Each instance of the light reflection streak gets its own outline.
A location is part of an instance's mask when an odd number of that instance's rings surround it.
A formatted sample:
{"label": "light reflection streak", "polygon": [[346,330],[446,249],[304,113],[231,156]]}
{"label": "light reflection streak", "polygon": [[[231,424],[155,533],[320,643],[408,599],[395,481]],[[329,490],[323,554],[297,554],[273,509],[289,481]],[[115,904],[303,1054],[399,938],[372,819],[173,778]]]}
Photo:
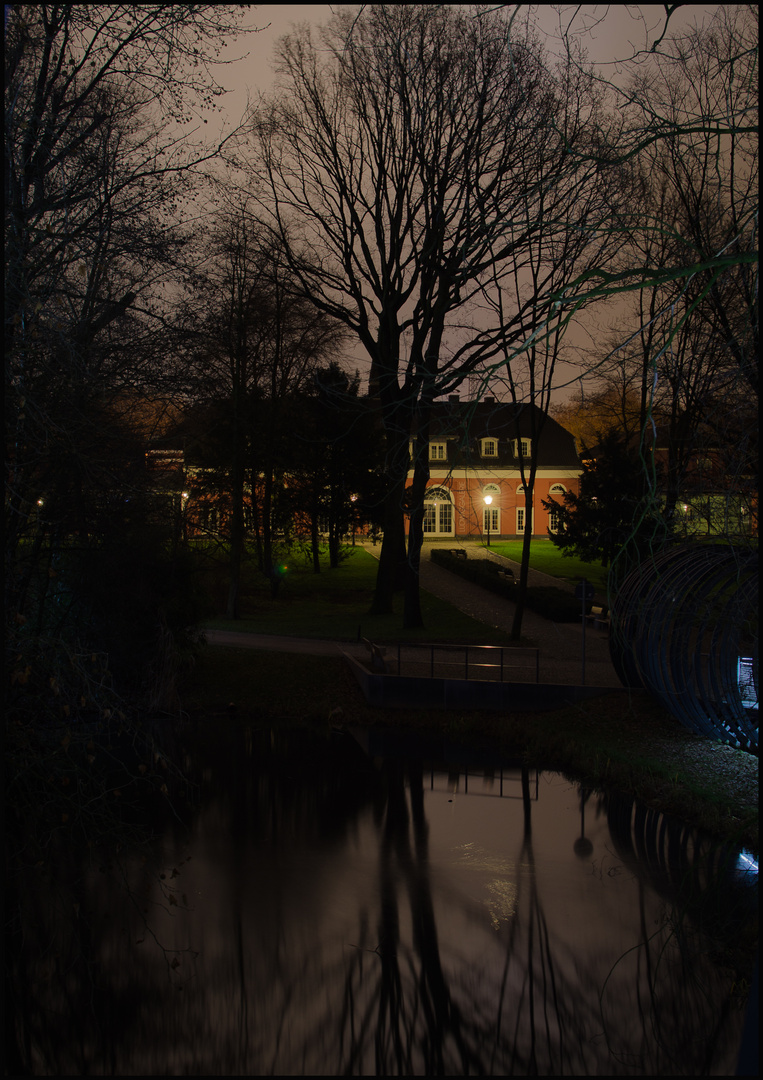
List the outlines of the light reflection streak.
{"label": "light reflection streak", "polygon": [[[692,903],[679,907],[674,875],[663,875],[651,851],[670,851],[669,833],[645,815],[621,813],[614,837],[606,825],[614,811],[602,800],[582,819],[584,796],[559,778],[544,776],[539,795],[526,769],[514,778],[518,798],[482,798],[476,781],[452,803],[453,783],[437,786],[418,762],[384,762],[326,813],[335,795],[338,764],[282,769],[275,760],[226,754],[209,766],[220,781],[203,799],[190,839],[169,831],[157,849],[165,879],[138,861],[125,867],[133,896],[145,896],[153,935],[134,945],[142,925],[127,893],[102,873],[94,876],[85,899],[91,936],[84,956],[99,988],[99,1026],[94,1028],[73,975],[85,939],[61,938],[59,948],[66,961],[60,975],[36,983],[40,1016],[69,1015],[72,1044],[56,1050],[56,1071],[196,1074],[473,1074],[689,1072],[710,1061],[717,1072],[732,1071],[741,1016],[737,1016],[724,950],[691,921]],[[592,848],[590,857],[574,853],[582,828]],[[168,903],[169,889],[188,903]],[[53,1050],[40,1041],[41,1062]]]}

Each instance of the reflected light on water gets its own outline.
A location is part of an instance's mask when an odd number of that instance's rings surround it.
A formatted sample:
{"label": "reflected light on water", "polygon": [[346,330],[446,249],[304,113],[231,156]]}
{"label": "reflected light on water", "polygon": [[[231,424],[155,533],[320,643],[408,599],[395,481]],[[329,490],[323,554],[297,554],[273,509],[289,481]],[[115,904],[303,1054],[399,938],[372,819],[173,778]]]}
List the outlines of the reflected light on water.
{"label": "reflected light on water", "polygon": [[751,853],[743,850],[739,854],[737,861],[737,870],[746,873],[754,874],[757,878],[758,872],[758,862]]}
{"label": "reflected light on water", "polygon": [[[751,920],[748,888],[736,896],[728,859],[705,842],[628,801],[592,796],[556,773],[537,773],[494,760],[484,766],[416,757],[365,755],[347,734],[311,739],[304,730],[291,736],[253,729],[204,738],[191,751],[202,791],[183,828],[169,821],[148,859],[137,856],[111,868],[89,866],[83,879],[66,886],[64,869],[46,894],[31,880],[23,952],[13,963],[30,988],[16,1002],[18,1036],[31,1047],[36,1074],[337,1075],[685,1075],[734,1073],[743,1022],[740,967],[732,956],[743,920]],[[77,897],[77,920],[60,922]],[[740,918],[726,916],[739,903]]]}

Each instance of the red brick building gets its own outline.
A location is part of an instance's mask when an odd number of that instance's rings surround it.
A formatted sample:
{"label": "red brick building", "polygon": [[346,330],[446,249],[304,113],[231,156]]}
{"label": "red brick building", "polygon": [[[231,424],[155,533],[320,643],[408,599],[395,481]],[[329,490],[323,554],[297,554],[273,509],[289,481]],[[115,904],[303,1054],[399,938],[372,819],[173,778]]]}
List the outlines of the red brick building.
{"label": "red brick building", "polygon": [[[548,529],[554,530],[554,522],[542,502],[555,495],[561,500],[565,490],[577,493],[581,467],[573,436],[558,423],[535,406],[503,404],[490,399],[474,402],[452,397],[446,402],[435,402],[430,423],[428,453],[430,476],[425,503],[424,539],[485,537],[508,538],[522,537],[528,526],[533,536],[546,538]],[[532,515],[529,521],[523,479],[528,477],[532,461],[535,468]]]}

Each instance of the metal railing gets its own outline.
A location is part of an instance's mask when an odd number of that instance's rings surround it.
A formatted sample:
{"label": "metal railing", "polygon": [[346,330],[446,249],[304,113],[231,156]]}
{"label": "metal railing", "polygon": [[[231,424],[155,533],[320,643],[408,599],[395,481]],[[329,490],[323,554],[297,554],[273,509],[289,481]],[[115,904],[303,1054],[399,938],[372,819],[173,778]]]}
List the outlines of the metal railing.
{"label": "metal railing", "polygon": [[[429,678],[435,678],[435,669],[447,668],[449,673],[441,677],[462,678],[466,679],[479,677],[488,671],[498,672],[498,681],[503,682],[508,671],[526,670],[534,666],[535,682],[539,683],[539,649],[535,648],[486,645],[467,645],[411,643],[397,643],[397,675],[403,675],[403,665],[425,668],[425,664],[402,654],[406,651],[413,653],[429,652]],[[525,657],[524,663],[511,663],[515,659],[519,659],[521,655]],[[488,654],[498,654],[496,663],[494,656],[488,661]],[[454,659],[454,654],[462,654],[463,659]],[[447,658],[435,657],[439,653],[445,653]]]}

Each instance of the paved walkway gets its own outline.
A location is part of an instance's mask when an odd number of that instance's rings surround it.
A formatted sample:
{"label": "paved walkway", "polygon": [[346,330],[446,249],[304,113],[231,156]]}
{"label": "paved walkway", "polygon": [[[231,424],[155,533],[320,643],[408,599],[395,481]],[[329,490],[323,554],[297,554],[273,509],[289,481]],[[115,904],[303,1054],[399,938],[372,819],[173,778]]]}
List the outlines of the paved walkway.
{"label": "paved walkway", "polygon": [[[526,609],[523,616],[522,635],[540,649],[539,682],[575,685],[617,687],[621,685],[610,660],[607,633],[589,626],[583,631],[582,624],[555,623]],[[431,548],[425,545],[421,565],[421,588],[445,600],[478,621],[505,632],[508,639],[512,626],[515,608],[513,603],[444,569],[430,560]],[[208,630],[205,636],[212,643],[261,649],[335,656],[344,651],[360,659],[368,658],[367,650],[362,645],[226,631]],[[531,570],[529,584],[550,584],[565,587],[559,580]],[[457,545],[466,549],[469,558],[478,558],[485,550],[480,544],[467,542]],[[535,661],[528,658],[526,680],[535,681]],[[492,553],[491,558],[499,558],[519,575],[519,566]],[[380,547],[366,544],[365,549],[377,558]],[[583,650],[585,638],[585,675],[583,668]],[[514,677],[519,681],[524,677],[518,670]],[[571,591],[575,585],[566,585]]]}
{"label": "paved walkway", "polygon": [[[579,684],[583,681],[583,624],[556,623],[524,608],[521,634],[540,648],[540,682]],[[451,604],[478,621],[506,632],[507,636],[511,633],[516,605],[444,569],[430,560],[431,548],[425,544],[422,550],[421,587]],[[588,626],[585,631],[585,684],[620,687],[620,682],[611,663],[607,632]],[[574,591],[574,585],[535,571],[529,571],[529,585],[553,585]],[[485,557],[487,550],[477,543],[464,542],[457,545],[465,549],[469,558]],[[489,557],[500,561],[512,569],[518,578],[520,565],[491,552]]]}

